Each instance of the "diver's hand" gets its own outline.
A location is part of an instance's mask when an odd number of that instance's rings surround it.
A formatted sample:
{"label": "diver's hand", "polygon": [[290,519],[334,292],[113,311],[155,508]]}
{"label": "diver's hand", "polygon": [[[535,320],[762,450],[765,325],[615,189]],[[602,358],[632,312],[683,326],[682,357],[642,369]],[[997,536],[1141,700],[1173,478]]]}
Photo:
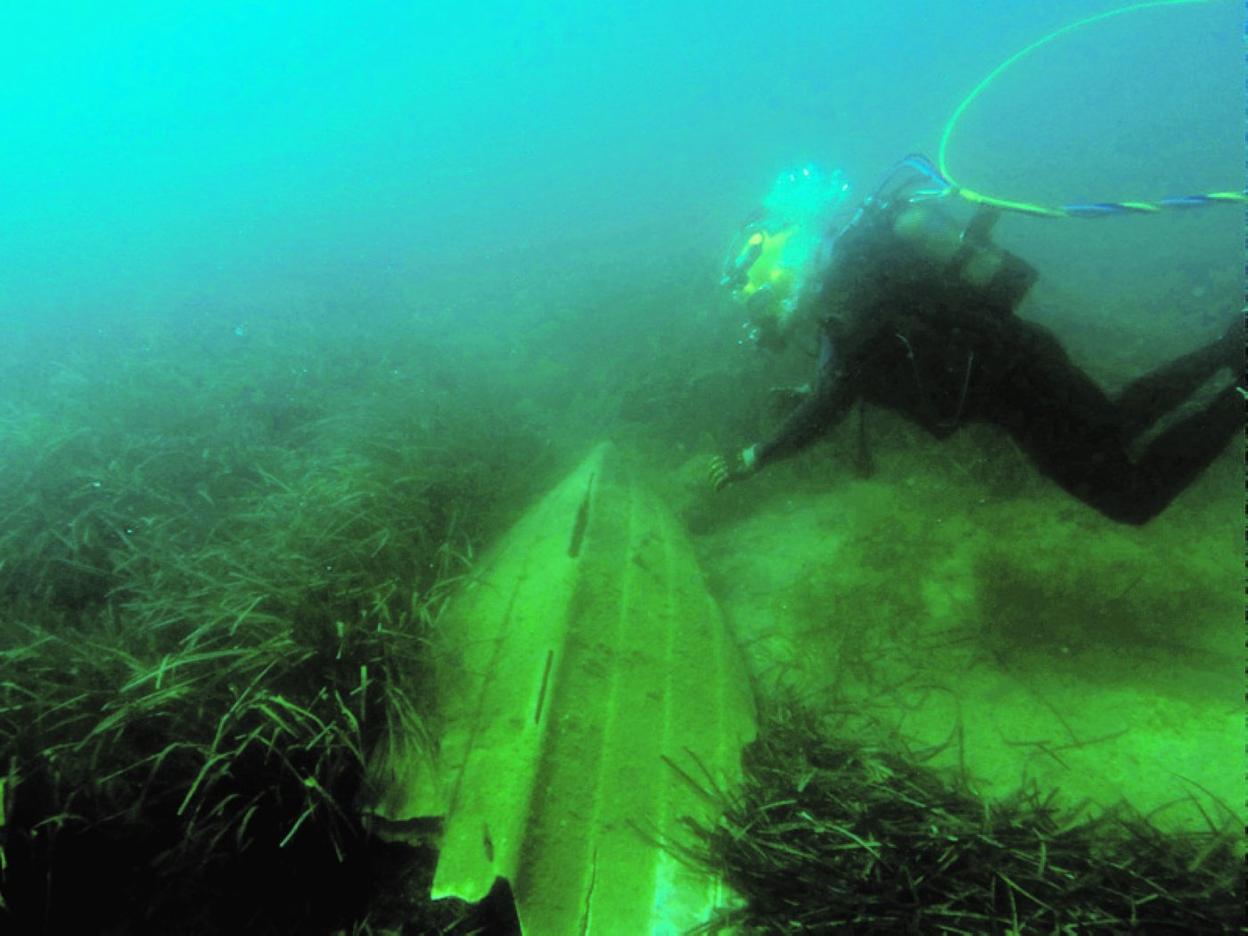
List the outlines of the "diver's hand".
{"label": "diver's hand", "polygon": [[728,461],[725,457],[717,455],[710,458],[707,469],[707,476],[714,491],[722,490],[731,480],[731,472],[728,465]]}
{"label": "diver's hand", "polygon": [[744,479],[754,473],[756,469],[756,459],[754,447],[750,446],[737,455],[712,457],[708,465],[708,478],[714,490],[718,491],[730,484]]}

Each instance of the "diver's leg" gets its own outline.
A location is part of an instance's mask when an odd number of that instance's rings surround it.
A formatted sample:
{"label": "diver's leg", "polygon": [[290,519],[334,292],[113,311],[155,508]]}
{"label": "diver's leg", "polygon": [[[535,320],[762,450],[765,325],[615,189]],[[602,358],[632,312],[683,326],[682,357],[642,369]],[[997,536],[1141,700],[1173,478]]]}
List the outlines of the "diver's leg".
{"label": "diver's leg", "polygon": [[1091,503],[1100,491],[1111,488],[1115,480],[1130,472],[1131,467],[1116,407],[1104,390],[1072,361],[1056,337],[1043,326],[1022,320],[1005,320],[1009,327],[1001,332],[993,353],[994,361],[1003,362],[981,393],[983,417],[1007,430],[1037,469],[1075,497]]}
{"label": "diver's leg", "polygon": [[1012,366],[999,375],[992,407],[984,415],[1007,429],[1040,471],[1076,497],[1118,522],[1141,524],[1162,511],[1224,448],[1244,423],[1244,401],[1235,386],[1228,387],[1204,409],[1180,421],[1155,438],[1137,461],[1127,451],[1130,438],[1118,406],[1080,369],[1071,362],[1055,338],[1045,330],[1024,323],[1010,338]]}
{"label": "diver's leg", "polygon": [[1235,324],[1221,338],[1165,364],[1129,384],[1119,395],[1116,402],[1121,416],[1123,430],[1129,439],[1138,435],[1164,415],[1175,409],[1221,368],[1230,368],[1235,379],[1240,381],[1243,370],[1242,318],[1237,315]]}
{"label": "diver's leg", "polygon": [[1131,523],[1143,523],[1160,513],[1221,454],[1236,435],[1243,439],[1245,419],[1245,401],[1235,385],[1223,390],[1204,408],[1169,427],[1152,441],[1132,464],[1130,473],[1115,487],[1100,493],[1100,502],[1092,504],[1115,519]]}
{"label": "diver's leg", "polygon": [[1124,433],[1095,415],[1097,411],[1090,405],[1069,406],[1071,398],[1059,409],[1037,405],[1021,428],[1014,429],[1013,435],[1041,472],[1050,477],[1065,490],[1112,519],[1123,523],[1143,524],[1164,510],[1226,447],[1235,435],[1244,431],[1245,403],[1236,386],[1225,387],[1205,408],[1175,423],[1156,437],[1136,460],[1130,457]]}

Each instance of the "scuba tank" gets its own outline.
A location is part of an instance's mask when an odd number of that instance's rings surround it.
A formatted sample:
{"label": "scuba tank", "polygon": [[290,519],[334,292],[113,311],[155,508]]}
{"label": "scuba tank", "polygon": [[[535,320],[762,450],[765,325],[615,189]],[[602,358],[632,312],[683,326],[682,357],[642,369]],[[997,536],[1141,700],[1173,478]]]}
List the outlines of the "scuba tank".
{"label": "scuba tank", "polygon": [[896,237],[982,295],[993,304],[1015,310],[1039,276],[1035,268],[1021,258],[993,243],[989,236],[999,216],[999,210],[981,205],[965,227],[947,213],[937,209],[927,202],[912,202],[900,206],[891,228]]}

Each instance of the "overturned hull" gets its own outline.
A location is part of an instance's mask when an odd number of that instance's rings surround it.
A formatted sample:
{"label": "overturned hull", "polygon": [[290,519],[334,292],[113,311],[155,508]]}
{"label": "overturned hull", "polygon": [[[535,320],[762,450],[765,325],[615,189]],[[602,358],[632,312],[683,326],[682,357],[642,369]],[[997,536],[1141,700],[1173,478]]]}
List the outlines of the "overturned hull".
{"label": "overturned hull", "polygon": [[441,620],[438,681],[440,723],[430,727],[440,739],[432,767],[416,755],[385,770],[394,780],[376,811],[394,822],[434,814],[445,818],[433,896],[480,900],[500,877],[510,882],[524,931],[545,936],[568,934],[680,932],[704,920],[726,898],[715,879],[680,862],[659,844],[683,840],[683,816],[713,822],[715,808],[697,788],[734,783],[740,776],[740,749],[755,735],[754,709],[744,667],[710,596],[685,533],[663,504],[639,483],[611,446],[603,444],[519,522],[456,597]]}

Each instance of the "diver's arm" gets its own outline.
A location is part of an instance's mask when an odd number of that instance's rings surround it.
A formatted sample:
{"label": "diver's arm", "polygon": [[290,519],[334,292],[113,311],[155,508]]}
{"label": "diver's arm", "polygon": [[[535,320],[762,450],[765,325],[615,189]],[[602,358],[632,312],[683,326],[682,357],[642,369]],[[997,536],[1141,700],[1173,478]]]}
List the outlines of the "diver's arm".
{"label": "diver's arm", "polygon": [[789,415],[776,433],[766,440],[750,447],[752,467],[755,472],[768,464],[785,459],[805,449],[839,422],[847,412],[852,401],[844,375],[838,372],[821,377],[814,391],[801,402]]}
{"label": "diver's arm", "polygon": [[821,338],[820,366],[815,388],[789,415],[775,434],[768,439],[747,448],[727,459],[717,458],[712,463],[710,473],[713,484],[717,489],[750,476],[769,464],[791,456],[805,449],[840,421],[851,406],[855,396],[843,371],[833,355],[830,340],[824,334]]}

